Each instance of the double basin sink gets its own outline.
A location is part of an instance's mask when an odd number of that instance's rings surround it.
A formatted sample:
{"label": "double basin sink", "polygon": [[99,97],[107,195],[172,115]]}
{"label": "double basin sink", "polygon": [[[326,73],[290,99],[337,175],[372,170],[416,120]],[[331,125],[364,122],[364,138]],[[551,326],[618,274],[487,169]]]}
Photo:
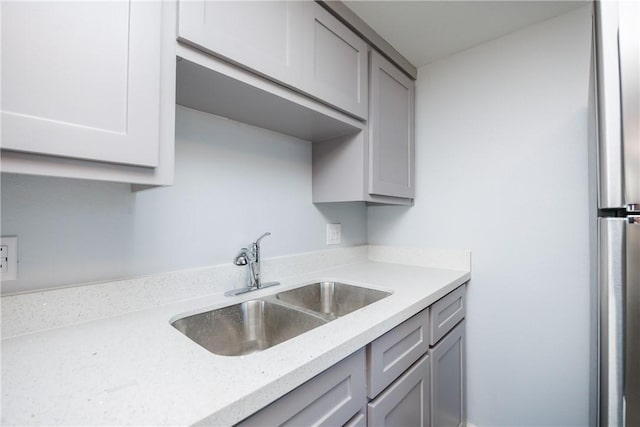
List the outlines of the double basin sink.
{"label": "double basin sink", "polygon": [[375,302],[392,294],[391,293],[337,282],[318,282],[272,295],[209,311],[180,318],[170,324],[196,343],[213,353],[228,356],[246,355],[264,350]]}

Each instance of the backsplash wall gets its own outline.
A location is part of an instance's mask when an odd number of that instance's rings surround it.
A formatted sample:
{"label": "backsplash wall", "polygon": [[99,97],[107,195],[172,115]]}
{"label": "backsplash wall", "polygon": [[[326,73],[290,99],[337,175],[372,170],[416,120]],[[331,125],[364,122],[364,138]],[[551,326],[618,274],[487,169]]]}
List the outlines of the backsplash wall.
{"label": "backsplash wall", "polygon": [[237,250],[267,230],[273,234],[262,242],[263,256],[268,257],[325,249],[325,226],[329,221],[342,223],[342,247],[367,243],[366,208],[362,202],[315,205],[311,203],[311,143],[178,106],[176,114],[176,185],[133,193],[127,184],[8,174],[2,174],[1,235],[18,235],[19,244],[19,280],[1,283],[3,294],[123,278],[231,262]]}

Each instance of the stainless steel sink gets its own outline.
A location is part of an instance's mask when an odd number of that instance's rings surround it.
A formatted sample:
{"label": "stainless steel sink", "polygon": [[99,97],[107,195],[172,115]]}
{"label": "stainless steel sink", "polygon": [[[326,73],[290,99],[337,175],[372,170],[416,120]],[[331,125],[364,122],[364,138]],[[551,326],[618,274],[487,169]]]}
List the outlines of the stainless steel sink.
{"label": "stainless steel sink", "polygon": [[331,316],[342,316],[364,307],[390,295],[392,293],[335,282],[319,282],[276,294],[276,299],[309,310]]}
{"label": "stainless steel sink", "polygon": [[171,323],[176,329],[201,346],[213,353],[228,356],[246,355],[264,350],[311,330],[336,318],[345,315],[390,295],[392,293],[334,282],[319,282],[282,292],[275,295],[180,318]]}
{"label": "stainless steel sink", "polygon": [[239,304],[181,318],[172,322],[174,327],[201,346],[215,354],[230,356],[244,355],[261,351],[276,345],[321,325],[329,321],[320,317],[263,300],[251,300]]}

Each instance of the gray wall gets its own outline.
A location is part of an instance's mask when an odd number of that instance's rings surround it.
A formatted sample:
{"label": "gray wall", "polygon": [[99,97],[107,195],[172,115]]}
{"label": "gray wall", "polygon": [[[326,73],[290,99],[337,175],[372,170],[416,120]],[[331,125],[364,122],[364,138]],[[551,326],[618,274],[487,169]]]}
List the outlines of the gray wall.
{"label": "gray wall", "polygon": [[368,237],[371,244],[445,248],[469,248],[472,252],[472,277],[468,301],[468,421],[478,426],[585,426],[588,422],[589,352],[589,279],[587,105],[590,50],[590,9],[586,7],[493,41],[419,69],[416,99],[416,201],[414,207],[369,207],[368,212]]}
{"label": "gray wall", "polygon": [[131,193],[129,185],[78,180],[2,174],[1,235],[19,235],[19,280],[2,283],[2,293],[10,293],[141,275],[230,262],[238,249],[265,231],[271,231],[273,235],[262,242],[263,254],[267,257],[328,248],[325,244],[325,227],[328,222],[342,222],[342,246],[366,244],[366,208],[363,203],[313,205],[311,201],[311,143],[184,108],[178,108],[176,128],[176,177],[174,186]]}

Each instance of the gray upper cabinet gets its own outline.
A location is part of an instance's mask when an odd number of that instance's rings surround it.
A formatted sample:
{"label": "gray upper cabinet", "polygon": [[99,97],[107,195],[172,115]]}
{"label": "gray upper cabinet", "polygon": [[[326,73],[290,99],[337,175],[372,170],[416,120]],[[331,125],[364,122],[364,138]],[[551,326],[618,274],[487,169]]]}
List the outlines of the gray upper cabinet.
{"label": "gray upper cabinet", "polygon": [[304,68],[302,89],[313,96],[361,119],[366,119],[368,115],[368,92],[367,85],[368,81],[367,44],[337,19],[323,8],[314,2],[307,2],[307,17],[304,28],[305,33],[304,52]]}
{"label": "gray upper cabinet", "polygon": [[314,1],[219,1],[179,1],[178,40],[213,55],[311,96],[320,101],[360,119],[366,119],[368,111],[367,98],[367,44]]}
{"label": "gray upper cabinet", "polygon": [[170,184],[173,178],[173,154],[175,94],[175,52],[169,36],[176,23],[167,16],[173,13],[172,6],[159,2],[90,2],[72,1],[68,2],[2,2],[2,11],[2,171],[7,172],[72,177],[149,184]]}
{"label": "gray upper cabinet", "polygon": [[414,82],[394,65],[372,50],[370,54],[369,95],[369,112],[367,128],[358,134],[342,136],[313,145],[313,203],[353,201],[363,201],[372,204],[412,205],[415,191],[414,177]]}
{"label": "gray upper cabinet", "polygon": [[370,95],[369,154],[370,168],[369,193],[375,195],[409,198],[413,198],[415,193],[414,178],[414,82],[391,63],[376,52],[372,50],[371,57]]}
{"label": "gray upper cabinet", "polygon": [[306,12],[305,2],[289,1],[189,1],[179,1],[178,26],[178,40],[272,79],[293,87],[298,87],[302,84],[303,44],[303,37]]}

